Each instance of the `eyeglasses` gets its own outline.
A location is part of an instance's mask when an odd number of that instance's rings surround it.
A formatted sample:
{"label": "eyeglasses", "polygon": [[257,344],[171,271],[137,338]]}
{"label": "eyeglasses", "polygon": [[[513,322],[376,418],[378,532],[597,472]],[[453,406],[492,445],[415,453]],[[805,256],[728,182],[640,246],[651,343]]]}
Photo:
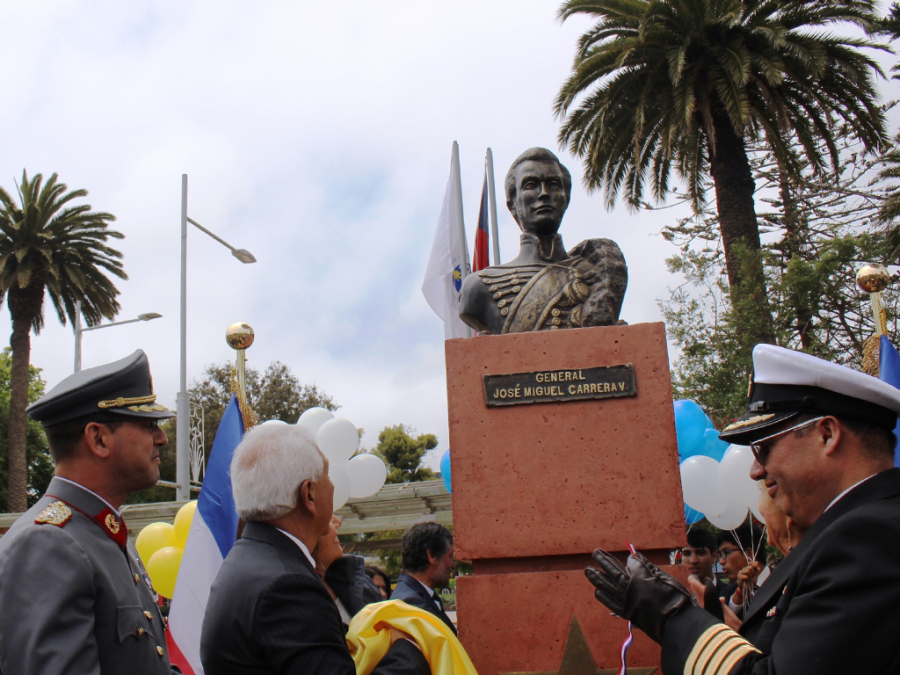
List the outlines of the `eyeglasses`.
{"label": "eyeglasses", "polygon": [[739,552],[741,550],[737,548],[720,548],[718,555],[718,560],[721,561],[725,560],[728,556],[735,552]]}
{"label": "eyeglasses", "polygon": [[754,456],[760,465],[764,465],[767,459],[775,440],[781,437],[804,428],[811,426],[824,418],[824,416],[820,416],[788,428],[764,438],[760,439],[749,444]]}

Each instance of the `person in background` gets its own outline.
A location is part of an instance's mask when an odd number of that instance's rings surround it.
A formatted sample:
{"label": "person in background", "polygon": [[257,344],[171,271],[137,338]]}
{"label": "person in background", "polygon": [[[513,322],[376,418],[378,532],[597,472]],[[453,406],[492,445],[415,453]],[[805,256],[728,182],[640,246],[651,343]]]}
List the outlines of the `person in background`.
{"label": "person in background", "polygon": [[323,580],[328,591],[334,600],[340,614],[345,633],[353,616],[366,605],[383,599],[380,592],[370,578],[366,575],[364,557],[344,554],[337,533],[342,523],[340,516],[333,515],[328,531],[318,541],[312,555],[316,563],[316,571]]}
{"label": "person in background", "polygon": [[687,545],[682,548],[682,564],[686,565],[690,574],[703,583],[710,581],[717,587],[724,586],[715,576],[713,568],[718,556],[718,551],[715,538],[712,533],[707,530],[697,527],[690,530],[687,534]]}
{"label": "person in background", "polygon": [[392,594],[392,599],[399,600],[428,611],[439,617],[456,635],[456,629],[451,620],[444,610],[438,591],[448,585],[450,577],[455,565],[453,557],[453,537],[447,528],[435,523],[420,523],[412,527],[404,534],[401,550],[401,558],[404,571],[401,575]]}
{"label": "person in background", "polygon": [[724,590],[723,595],[727,600],[728,607],[740,618],[743,614],[743,609],[758,587],[758,580],[765,567],[765,547],[762,540],[763,530],[759,527],[755,527],[745,524],[733,530],[722,530],[717,537],[720,561],[725,574],[731,582]]}
{"label": "person in background", "polygon": [[365,571],[366,575],[372,580],[374,585],[378,588],[384,600],[387,600],[391,598],[391,591],[392,591],[390,578],[385,571],[377,567],[371,566],[366,566]]}
{"label": "person in background", "polygon": [[764,483],[759,483],[760,488],[759,509],[766,523],[767,537],[768,544],[775,547],[785,556],[797,546],[805,533],[807,528],[800,527],[792,518],[785,515],[777,506],[764,488]]}

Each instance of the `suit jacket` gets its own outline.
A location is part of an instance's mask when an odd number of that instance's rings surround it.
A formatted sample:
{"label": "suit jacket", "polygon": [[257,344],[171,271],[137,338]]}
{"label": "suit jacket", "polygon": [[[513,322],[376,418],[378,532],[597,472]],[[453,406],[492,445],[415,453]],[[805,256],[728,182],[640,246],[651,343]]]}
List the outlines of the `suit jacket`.
{"label": "suit jacket", "polygon": [[79,486],[54,477],[46,493],[31,509],[21,516],[0,541],[0,672],[10,675],[58,675],[73,673],[88,675],[144,674],[170,675],[172,671],[166,652],[165,628],[151,585],[133,545],[128,541],[126,525],[98,498]]}
{"label": "suit jacket", "polygon": [[900,469],[891,469],[875,476],[853,489],[823,514],[809,530],[796,548],[777,566],[752,599],[746,610],[740,637],[722,628],[704,611],[692,606],[668,620],[663,635],[663,672],[667,674],[694,672],[685,666],[690,658],[697,662],[697,673],[705,663],[715,664],[716,656],[722,657],[719,666],[706,669],[707,675],[740,675],[770,673],[833,675],[852,673],[900,673],[900,642],[896,639],[900,623]]}
{"label": "suit jacket", "polygon": [[443,608],[443,603],[439,609],[434,598],[436,597],[440,600],[439,596],[432,596],[428,592],[420,582],[404,572],[400,576],[397,584],[391,595],[391,600],[401,600],[409,604],[426,610],[436,615],[448,625],[456,636],[457,632],[455,626]]}
{"label": "suit jacket", "polygon": [[[201,659],[206,675],[355,675],[355,666],[347,647],[337,607],[314,569],[296,543],[270,525],[250,521],[226,558],[212,586],[201,633]],[[394,644],[372,675],[429,675],[430,669],[423,655],[415,646],[403,639]]]}
{"label": "suit jacket", "polygon": [[365,559],[361,556],[347,554],[336,560],[330,565],[324,576],[326,582],[338,597],[348,612],[352,617],[368,604],[383,601],[384,599],[379,589],[365,573]]}

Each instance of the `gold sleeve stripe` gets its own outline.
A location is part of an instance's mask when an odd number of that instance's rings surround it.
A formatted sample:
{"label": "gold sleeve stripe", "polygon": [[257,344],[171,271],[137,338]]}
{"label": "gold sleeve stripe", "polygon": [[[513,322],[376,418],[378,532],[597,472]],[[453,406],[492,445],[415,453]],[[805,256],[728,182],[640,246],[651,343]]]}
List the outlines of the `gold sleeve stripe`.
{"label": "gold sleeve stripe", "polygon": [[751,644],[723,624],[716,624],[705,631],[697,641],[691,651],[685,664],[684,675],[726,675],[740,659],[752,652],[759,652]]}
{"label": "gold sleeve stripe", "polygon": [[729,673],[734,666],[743,658],[748,654],[753,653],[761,653],[749,644],[742,644],[724,661],[719,672],[725,673]]}

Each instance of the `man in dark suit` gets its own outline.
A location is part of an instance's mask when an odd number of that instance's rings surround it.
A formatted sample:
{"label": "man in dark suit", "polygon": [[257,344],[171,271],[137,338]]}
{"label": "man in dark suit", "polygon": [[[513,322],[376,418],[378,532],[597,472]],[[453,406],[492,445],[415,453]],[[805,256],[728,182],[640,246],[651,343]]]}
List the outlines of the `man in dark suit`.
{"label": "man in dark suit", "polygon": [[435,523],[420,523],[409,529],[404,535],[401,548],[401,559],[404,571],[401,575],[391,597],[428,611],[437,616],[456,634],[456,628],[445,611],[440,597],[439,590],[447,587],[455,565],[453,557],[453,537],[447,528]]}
{"label": "man in dark suit", "polygon": [[630,620],[662,645],[662,669],[665,674],[735,675],[777,673],[826,675],[900,672],[900,644],[895,637],[900,620],[900,469],[893,468],[894,430],[900,408],[900,391],[870,376],[807,355],[768,345],[758,345],[754,351],[754,376],[747,413],[723,431],[720,437],[732,443],[749,444],[755,456],[749,475],[762,483],[777,507],[801,527],[809,528],[801,541],[763,583],[747,607],[739,633],[716,621],[708,612],[691,605],[687,592],[678,582],[639,556],[630,556],[626,567],[599,549],[594,555],[600,569],[588,568],[587,575],[596,588],[596,597],[614,612]]}
{"label": "man in dark suit", "polygon": [[[237,511],[247,523],[240,539],[230,550],[211,589],[201,635],[201,658],[206,675],[302,675],[355,675],[355,666],[347,647],[338,610],[316,571],[311,552],[319,538],[326,533],[332,516],[334,487],[328,475],[328,462],[316,447],[312,434],[302,426],[268,423],[250,431],[235,451],[231,467],[233,490]],[[418,647],[401,632],[393,632],[391,649],[372,673],[376,675],[429,675],[430,667]]]}

